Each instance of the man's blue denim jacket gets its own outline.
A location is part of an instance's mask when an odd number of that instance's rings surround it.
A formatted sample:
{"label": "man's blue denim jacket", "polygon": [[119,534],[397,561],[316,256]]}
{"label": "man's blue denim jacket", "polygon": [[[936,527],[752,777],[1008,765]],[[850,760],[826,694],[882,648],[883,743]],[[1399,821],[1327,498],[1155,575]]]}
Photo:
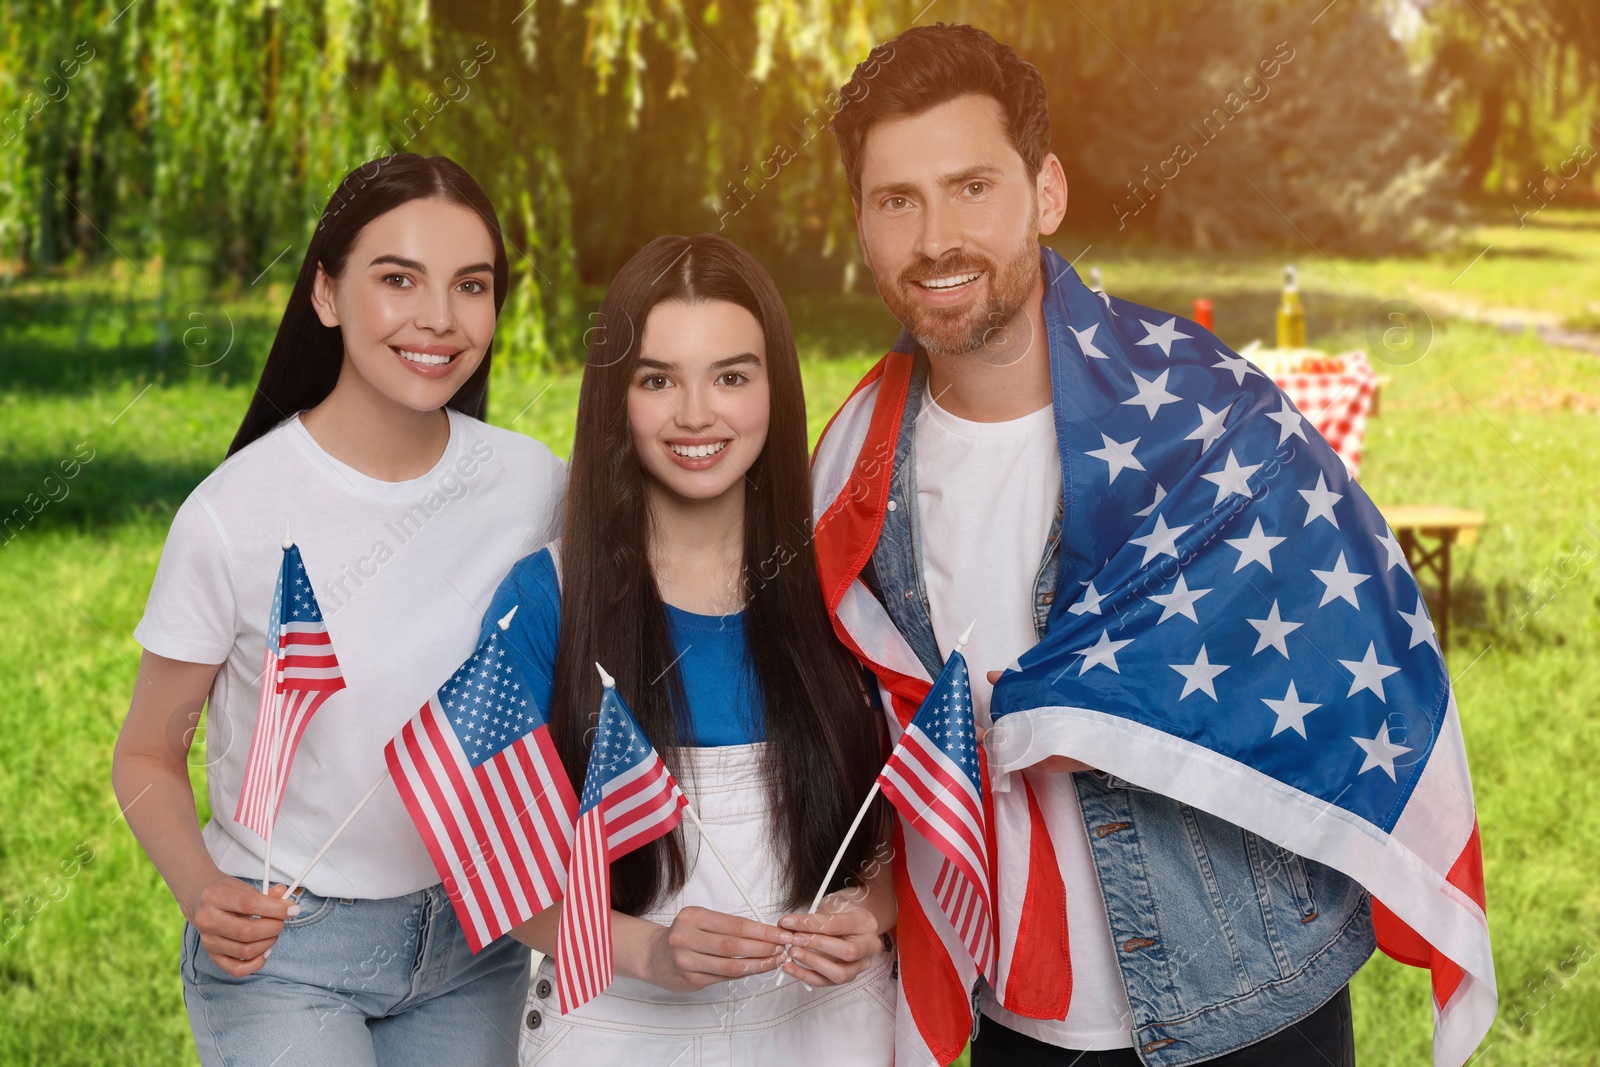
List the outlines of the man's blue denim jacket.
{"label": "man's blue denim jacket", "polygon": [[[1295,855],[1235,825],[1119,779],[1082,771],[1073,775],[1124,988],[1131,1008],[1134,1048],[1150,1067],[1181,1067],[1254,1043],[1309,1015],[1339,992],[1375,949],[1369,897],[1355,882],[1330,867]],[[931,622],[918,523],[914,427],[924,394],[928,358],[903,333],[895,350],[917,354],[890,478],[890,509],[869,565],[861,575],[933,678],[943,666]],[[1058,493],[1058,509],[1034,583],[1034,627],[1043,636],[1057,585],[1061,527],[1060,486],[1040,488]],[[1044,310],[1052,355],[1070,350],[1062,315],[1048,298]]]}

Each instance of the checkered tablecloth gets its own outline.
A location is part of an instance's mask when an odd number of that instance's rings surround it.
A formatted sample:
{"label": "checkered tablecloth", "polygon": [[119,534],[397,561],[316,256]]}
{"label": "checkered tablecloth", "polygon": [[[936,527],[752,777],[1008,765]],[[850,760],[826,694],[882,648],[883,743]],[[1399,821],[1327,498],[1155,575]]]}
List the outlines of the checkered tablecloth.
{"label": "checkered tablecloth", "polygon": [[1352,478],[1359,476],[1365,430],[1377,388],[1377,376],[1363,351],[1357,350],[1338,355],[1346,369],[1338,374],[1292,374],[1273,378],[1295,405],[1326,439],[1344,462]]}

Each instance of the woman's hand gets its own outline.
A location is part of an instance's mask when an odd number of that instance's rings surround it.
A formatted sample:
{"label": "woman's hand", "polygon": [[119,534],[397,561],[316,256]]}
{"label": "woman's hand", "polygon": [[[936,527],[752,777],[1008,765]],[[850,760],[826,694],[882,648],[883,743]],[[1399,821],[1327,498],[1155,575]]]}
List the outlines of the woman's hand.
{"label": "woman's hand", "polygon": [[200,943],[215,964],[234,978],[242,978],[261,969],[284,927],[284,920],[299,914],[300,906],[283,900],[287,885],[273,885],[267,894],[262,894],[235,878],[218,871],[214,877],[202,883],[181,906],[185,916],[200,934]]}
{"label": "woman's hand", "polygon": [[721,982],[777,969],[783,962],[783,949],[797,939],[794,934],[759,922],[698,907],[688,907],[681,910],[669,928],[646,922],[655,932],[647,936],[640,977],[654,985],[675,993],[695,992]]}

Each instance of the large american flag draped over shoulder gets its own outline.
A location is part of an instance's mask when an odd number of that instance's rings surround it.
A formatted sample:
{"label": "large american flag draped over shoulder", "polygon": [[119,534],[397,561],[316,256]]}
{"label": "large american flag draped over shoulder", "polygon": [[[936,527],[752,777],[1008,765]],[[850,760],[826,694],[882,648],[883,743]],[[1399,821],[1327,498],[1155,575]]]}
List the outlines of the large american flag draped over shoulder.
{"label": "large american flag draped over shoulder", "polygon": [[652,744],[645,737],[608,678],[604,686],[581,799],[564,905],[558,928],[557,962],[560,1011],[567,1014],[603,991],[612,981],[610,862],[674,829],[680,821],[688,801]]}
{"label": "large american flag draped over shoulder", "polygon": [[[1006,1007],[1042,1018],[1048,957],[1029,948],[1023,890],[1052,884],[1027,786],[1004,772],[1061,753],[1211,813],[1349,875],[1373,893],[1377,942],[1388,954],[1433,972],[1436,1065],[1464,1064],[1493,1021],[1496,1001],[1475,810],[1455,700],[1422,596],[1391,529],[1315,428],[1268,378],[1198,325],[1089,290],[1059,255],[1042,253],[1055,419],[1063,473],[1061,567],[1046,636],[995,686],[989,750],[998,777],[992,794],[999,959],[994,988]],[[884,684],[892,721],[904,723],[928,686],[928,673],[859,576],[882,531],[915,347],[904,338],[858,387],[825,432],[813,465],[819,570],[838,633]],[[960,1050],[962,970],[953,933],[931,913],[933,869],[911,858],[901,890],[902,944],[920,956],[903,985],[904,1062],[947,1061]]]}
{"label": "large american flag draped over shoulder", "polygon": [[960,650],[954,651],[910,724],[904,730],[877,781],[904,820],[945,857],[934,886],[935,898],[980,974],[992,977],[995,949],[983,784],[968,669]]}
{"label": "large american flag draped over shoulder", "polygon": [[562,897],[577,801],[549,734],[547,719],[530,694],[501,636],[509,615],[385,747],[385,759],[402,798],[427,847],[474,953]]}
{"label": "large american flag draped over shoulder", "polygon": [[284,548],[276,583],[267,632],[259,711],[234,819],[265,838],[281,806],[293,758],[311,717],[329,697],[346,685],[298,547],[291,544]]}

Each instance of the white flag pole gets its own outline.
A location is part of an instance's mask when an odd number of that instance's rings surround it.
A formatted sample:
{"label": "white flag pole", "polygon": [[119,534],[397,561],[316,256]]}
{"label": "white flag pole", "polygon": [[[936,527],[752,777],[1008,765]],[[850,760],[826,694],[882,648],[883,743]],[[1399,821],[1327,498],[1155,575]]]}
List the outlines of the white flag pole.
{"label": "white flag pole", "polygon": [[[266,812],[267,832],[265,836],[264,869],[261,892],[265,894],[269,888],[271,876],[271,856],[273,848],[273,831],[281,798],[278,787],[278,773],[284,724],[282,720],[283,704],[283,694],[274,678],[274,685],[272,750],[268,766],[269,770],[268,786],[269,804]],[[286,519],[281,548],[286,551],[293,546],[289,523]]]}
{"label": "white flag pole", "polygon": [[262,894],[266,893],[270,884],[271,872],[271,858],[273,846],[273,833],[280,799],[277,784],[282,728],[283,693],[279,690],[274,696],[273,706],[274,726],[271,754],[268,764],[269,776],[267,785],[269,802],[266,810],[267,828],[266,827]]}
{"label": "white flag pole", "polygon": [[[285,897],[291,896],[299,889],[311,872],[329,850],[334,843],[381,787],[390,777],[390,771],[386,768],[382,775],[378,778],[334,831],[312,858],[306,867],[288,888]],[[501,631],[506,630],[517,609],[514,605],[510,612],[497,622]]]}
{"label": "white flag pole", "polygon": [[[725,871],[745,904],[758,921],[767,925],[771,925],[761,909],[756,905],[738,874],[712,838],[692,805],[686,801],[684,811],[699,831],[702,841],[706,844]],[[597,662],[595,665],[605,688],[615,689],[615,679]]]}
{"label": "white flag pole", "polygon": [[692,805],[685,804],[685,812],[700,832],[702,840],[709,848],[727,873],[739,894],[756,919],[766,925],[772,925],[761,910],[754,902],[736,871],[709,835]]}
{"label": "white flag pole", "polygon": [[285,898],[291,897],[303,884],[305,880],[343,832],[390,777],[390,771],[386,768],[383,773],[372,785],[367,792],[338,826],[311,859],[304,869],[291,884],[284,895]]}
{"label": "white flag pole", "polygon": [[[875,780],[869,793],[856,814],[813,899],[807,913],[812,914],[816,913],[825,894],[827,886],[831,883],[839,865],[869,807],[880,792],[881,780]],[[975,618],[958,638],[956,644],[956,651],[963,649],[968,643],[976,622]]]}

